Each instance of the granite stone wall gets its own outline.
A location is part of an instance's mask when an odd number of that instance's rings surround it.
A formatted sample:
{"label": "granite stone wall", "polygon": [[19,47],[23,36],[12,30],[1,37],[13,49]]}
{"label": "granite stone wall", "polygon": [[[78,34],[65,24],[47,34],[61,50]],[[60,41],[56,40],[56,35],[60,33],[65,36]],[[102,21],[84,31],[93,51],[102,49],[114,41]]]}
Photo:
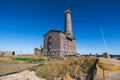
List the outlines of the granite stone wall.
{"label": "granite stone wall", "polygon": [[64,33],[56,31],[50,31],[44,38],[44,44],[43,51],[44,55],[49,56],[58,56],[56,57],[62,56],[71,55],[75,55],[76,53],[76,51],[75,44],[76,46],[75,41],[72,37],[71,39],[66,38],[66,35]]}

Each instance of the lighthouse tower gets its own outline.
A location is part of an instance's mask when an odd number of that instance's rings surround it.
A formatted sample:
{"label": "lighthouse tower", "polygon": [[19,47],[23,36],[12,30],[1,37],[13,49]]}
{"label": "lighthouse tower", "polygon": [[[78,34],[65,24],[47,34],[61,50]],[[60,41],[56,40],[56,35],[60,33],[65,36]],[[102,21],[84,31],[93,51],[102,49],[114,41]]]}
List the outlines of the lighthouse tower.
{"label": "lighthouse tower", "polygon": [[65,28],[64,27],[65,30],[66,35],[67,35],[71,37],[73,36],[72,31],[72,25],[71,16],[71,12],[68,8],[67,11],[66,9],[64,14],[65,16],[65,26],[64,24]]}
{"label": "lighthouse tower", "polygon": [[65,19],[63,20],[65,21],[64,26],[64,32],[63,32],[60,30],[51,30],[47,32],[44,36],[44,40],[43,53],[44,56],[48,56],[53,57],[51,56],[58,57],[68,56],[70,55],[75,56],[76,54],[76,41],[74,37],[73,38],[72,28],[71,13],[69,9],[67,9],[66,11],[65,9],[64,15]]}

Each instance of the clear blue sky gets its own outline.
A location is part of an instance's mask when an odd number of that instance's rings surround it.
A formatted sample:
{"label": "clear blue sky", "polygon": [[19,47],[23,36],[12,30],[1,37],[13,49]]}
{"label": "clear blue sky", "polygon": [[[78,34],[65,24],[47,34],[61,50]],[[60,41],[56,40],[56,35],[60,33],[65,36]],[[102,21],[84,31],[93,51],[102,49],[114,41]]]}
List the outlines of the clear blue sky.
{"label": "clear blue sky", "polygon": [[94,53],[102,54],[105,50],[103,43],[102,36],[100,30],[100,26],[102,26],[106,43],[108,50],[109,53],[114,54],[120,54],[120,0],[0,0],[0,50],[13,50],[20,54],[21,53],[33,53],[35,47],[39,47],[41,43],[42,45],[43,43],[43,35],[51,29],[58,30],[64,30],[64,13],[65,9],[69,8],[71,10],[72,14],[73,34],[76,39],[77,51],[78,52],[82,54],[90,54],[88,53],[96,54]]}

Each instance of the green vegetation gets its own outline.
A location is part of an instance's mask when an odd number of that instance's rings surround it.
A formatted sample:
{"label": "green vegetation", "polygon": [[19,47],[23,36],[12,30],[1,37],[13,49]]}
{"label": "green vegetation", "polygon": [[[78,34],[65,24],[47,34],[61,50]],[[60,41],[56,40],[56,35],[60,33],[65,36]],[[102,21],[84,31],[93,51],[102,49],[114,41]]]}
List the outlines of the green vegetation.
{"label": "green vegetation", "polygon": [[29,69],[35,71],[37,76],[44,78],[48,80],[54,80],[54,78],[58,78],[57,79],[61,77],[64,77],[66,74],[67,73],[71,76],[75,76],[77,74],[81,74],[75,77],[80,77],[80,75],[86,73],[88,69],[92,66],[93,66],[94,62],[96,58],[92,57],[81,57],[77,58],[72,58],[65,60],[63,60],[51,63],[52,64],[47,64],[40,66],[35,66]]}
{"label": "green vegetation", "polygon": [[40,62],[45,61],[45,59],[39,58],[26,58],[18,57],[13,59],[16,60],[24,61],[28,63],[36,63]]}
{"label": "green vegetation", "polygon": [[16,60],[12,57],[0,57],[0,63],[4,63],[15,64],[23,64],[27,62],[23,61]]}
{"label": "green vegetation", "polygon": [[29,56],[25,56],[11,57],[12,56],[4,57],[0,57],[0,63],[4,63],[15,64],[20,64],[23,63],[21,64],[30,63],[42,63],[47,60],[44,58],[43,58],[33,55]]}
{"label": "green vegetation", "polygon": [[12,63],[10,64],[16,63],[14,64],[18,63],[16,64],[23,63],[21,64],[28,63],[36,63],[39,65],[29,68],[29,70],[35,71],[37,76],[40,77],[44,78],[48,80],[54,80],[55,77],[58,80],[58,78],[64,77],[66,74],[66,73],[73,77],[73,76],[76,77],[77,77],[77,79],[81,77],[81,75],[87,73],[88,69],[92,66],[93,66],[94,62],[96,59],[95,57],[76,57],[78,58],[67,57],[69,58],[64,60],[60,58],[49,58],[43,57],[39,58],[41,57],[31,56],[20,56],[15,58],[13,57],[0,57],[0,63]]}

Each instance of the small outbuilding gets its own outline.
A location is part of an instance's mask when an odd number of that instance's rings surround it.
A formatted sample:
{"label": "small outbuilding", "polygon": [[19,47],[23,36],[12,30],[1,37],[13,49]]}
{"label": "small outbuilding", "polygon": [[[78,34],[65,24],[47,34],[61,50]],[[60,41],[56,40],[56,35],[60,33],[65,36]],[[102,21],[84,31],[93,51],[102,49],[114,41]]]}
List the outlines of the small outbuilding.
{"label": "small outbuilding", "polygon": [[0,57],[10,56],[14,56],[15,55],[15,51],[0,51]]}
{"label": "small outbuilding", "polygon": [[104,52],[103,55],[104,58],[110,58],[110,56],[108,52]]}

